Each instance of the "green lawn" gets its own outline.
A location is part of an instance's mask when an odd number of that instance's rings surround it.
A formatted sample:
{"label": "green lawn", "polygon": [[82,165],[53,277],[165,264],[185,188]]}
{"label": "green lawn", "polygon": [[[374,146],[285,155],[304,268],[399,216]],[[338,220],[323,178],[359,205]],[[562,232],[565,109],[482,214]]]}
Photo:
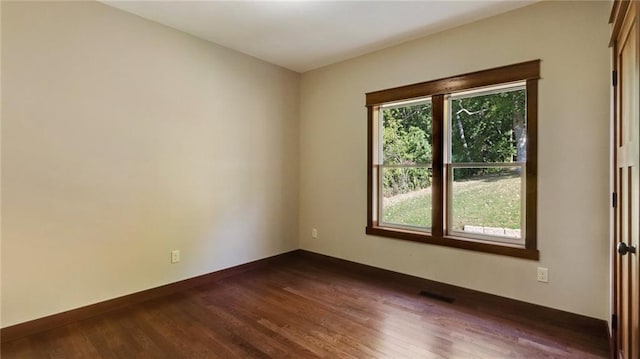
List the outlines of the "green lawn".
{"label": "green lawn", "polygon": [[[521,228],[520,219],[520,176],[504,175],[490,175],[467,180],[454,182],[453,191],[453,229],[460,230],[466,225],[517,229]],[[385,204],[383,222],[391,223],[431,227],[431,194],[429,190],[410,194],[404,194],[394,199],[386,199],[389,204]]]}

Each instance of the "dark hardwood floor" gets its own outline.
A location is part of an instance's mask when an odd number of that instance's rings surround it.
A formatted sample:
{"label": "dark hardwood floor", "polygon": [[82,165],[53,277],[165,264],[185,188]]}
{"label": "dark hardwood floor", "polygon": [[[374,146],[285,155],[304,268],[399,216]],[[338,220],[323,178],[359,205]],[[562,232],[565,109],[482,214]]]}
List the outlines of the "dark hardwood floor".
{"label": "dark hardwood floor", "polygon": [[[288,358],[605,358],[609,356],[606,332],[587,323],[576,323],[575,315],[541,315],[530,310],[530,305],[505,305],[499,297],[467,295],[462,299],[454,289],[446,293],[452,303],[419,294],[428,281],[332,262],[315,255],[306,254],[290,257],[273,265],[228,277],[214,283],[116,310],[72,324],[3,343],[1,350],[2,358]],[[444,293],[444,289],[434,284],[429,290]]]}

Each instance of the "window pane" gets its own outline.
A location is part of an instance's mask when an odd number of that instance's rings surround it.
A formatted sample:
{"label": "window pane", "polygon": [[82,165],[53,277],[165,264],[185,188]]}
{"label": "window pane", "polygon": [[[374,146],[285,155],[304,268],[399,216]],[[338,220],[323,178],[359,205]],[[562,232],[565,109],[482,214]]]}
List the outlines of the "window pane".
{"label": "window pane", "polygon": [[431,227],[431,209],[432,205],[431,198],[431,190],[432,176],[431,169],[427,168],[382,168],[383,178],[383,188],[382,221],[387,224],[407,225],[410,226]]}
{"label": "window pane", "polygon": [[521,191],[522,182],[521,167],[491,167],[487,168],[454,168],[451,192],[451,205],[452,211],[451,218],[452,230],[467,233],[472,233],[513,238],[518,239],[522,238],[521,229],[521,218],[522,214]]}
{"label": "window pane", "polygon": [[409,104],[402,106],[395,106],[381,109],[382,117],[382,156],[384,164],[426,164],[431,163],[432,159],[431,140],[432,122],[431,101],[418,103]]}
{"label": "window pane", "polygon": [[450,101],[451,163],[469,162],[526,162],[526,102],[525,89],[519,88],[496,93],[482,94],[459,98],[453,97]]}

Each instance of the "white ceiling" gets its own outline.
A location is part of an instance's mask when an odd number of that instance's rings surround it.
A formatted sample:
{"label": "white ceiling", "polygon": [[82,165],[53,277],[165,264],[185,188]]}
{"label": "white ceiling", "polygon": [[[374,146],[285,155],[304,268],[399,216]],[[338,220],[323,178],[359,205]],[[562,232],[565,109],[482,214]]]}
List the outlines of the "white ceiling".
{"label": "white ceiling", "polygon": [[107,0],[103,3],[169,26],[204,39],[283,67],[299,72],[303,72],[351,58],[416,38],[525,6],[540,0],[410,1],[185,1],[115,1]]}

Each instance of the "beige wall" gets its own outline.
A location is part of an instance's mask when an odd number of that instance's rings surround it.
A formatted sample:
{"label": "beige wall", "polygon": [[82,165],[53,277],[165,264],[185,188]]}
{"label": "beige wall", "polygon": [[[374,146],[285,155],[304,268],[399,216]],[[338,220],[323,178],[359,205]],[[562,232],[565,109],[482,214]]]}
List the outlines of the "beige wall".
{"label": "beige wall", "polygon": [[[98,3],[11,3],[2,1],[2,327],[232,266],[298,248],[298,111],[299,75]],[[182,262],[170,265],[170,250],[181,249]]]}
{"label": "beige wall", "polygon": [[[544,2],[304,74],[301,83],[300,159],[300,234],[301,248],[375,266],[599,318],[606,319],[609,313],[608,260],[608,128],[609,102],[608,2]],[[541,258],[539,262],[365,235],[366,215],[366,128],[365,93],[372,91],[530,60],[542,59],[539,89],[539,116],[538,239]],[[549,284],[536,282],[537,266],[549,267]],[[311,239],[311,227],[318,228],[319,239]]]}

